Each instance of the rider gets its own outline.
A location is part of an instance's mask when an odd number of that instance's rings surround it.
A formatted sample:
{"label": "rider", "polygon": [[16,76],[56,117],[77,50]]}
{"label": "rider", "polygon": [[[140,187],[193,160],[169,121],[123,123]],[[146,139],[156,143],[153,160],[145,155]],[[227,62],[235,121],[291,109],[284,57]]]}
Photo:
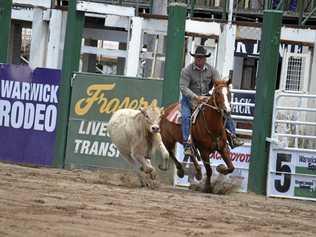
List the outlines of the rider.
{"label": "rider", "polygon": [[[191,142],[189,138],[190,132],[190,121],[191,117],[192,109],[196,103],[207,102],[208,100],[207,94],[213,86],[212,80],[216,80],[220,79],[219,73],[215,68],[210,65],[206,63],[206,58],[212,54],[207,54],[206,49],[202,46],[198,46],[196,49],[194,54],[190,52],[190,53],[194,58],[194,62],[182,69],[180,83],[180,90],[182,95],[181,104],[182,124],[182,128],[184,151],[184,155],[191,155]],[[242,145],[243,143],[237,138],[235,130],[235,126],[230,115],[228,115],[226,123],[226,127],[230,133],[231,139],[228,139],[231,147],[232,148]]]}

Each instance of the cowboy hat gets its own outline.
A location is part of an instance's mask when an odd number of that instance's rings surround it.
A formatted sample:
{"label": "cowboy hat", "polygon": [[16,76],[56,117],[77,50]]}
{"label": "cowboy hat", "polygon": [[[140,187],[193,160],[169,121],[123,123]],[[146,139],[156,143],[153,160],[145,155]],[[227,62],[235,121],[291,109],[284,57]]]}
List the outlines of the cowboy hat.
{"label": "cowboy hat", "polygon": [[198,46],[195,51],[195,53],[191,53],[190,51],[190,55],[194,57],[208,57],[212,54],[210,53],[207,54],[207,50],[202,46]]}

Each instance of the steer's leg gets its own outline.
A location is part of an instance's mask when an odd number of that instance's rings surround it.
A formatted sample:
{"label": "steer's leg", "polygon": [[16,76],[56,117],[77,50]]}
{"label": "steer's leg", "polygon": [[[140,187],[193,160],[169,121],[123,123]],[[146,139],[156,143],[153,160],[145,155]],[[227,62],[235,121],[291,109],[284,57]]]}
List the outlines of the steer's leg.
{"label": "steer's leg", "polygon": [[142,187],[149,187],[153,188],[155,187],[152,181],[148,178],[148,174],[143,171],[140,163],[131,156],[131,155],[124,152],[120,152],[120,156],[124,159],[128,161],[131,164],[132,168],[136,173],[138,177]]}
{"label": "steer's leg", "polygon": [[156,181],[156,172],[154,168],[151,164],[150,160],[145,158],[146,152],[146,148],[145,150],[143,146],[136,146],[132,148],[131,153],[132,158],[136,160],[141,164],[141,168],[138,172],[139,177],[142,184],[144,186],[151,188],[156,188],[159,186],[159,182]]}
{"label": "steer's leg", "polygon": [[142,168],[145,173],[150,173],[154,171],[154,167],[151,164],[150,160],[146,159],[145,158],[147,151],[148,150],[144,148],[144,145],[139,144],[141,145],[137,145],[133,147],[132,147],[131,151],[131,155],[133,159],[138,161],[141,165]]}

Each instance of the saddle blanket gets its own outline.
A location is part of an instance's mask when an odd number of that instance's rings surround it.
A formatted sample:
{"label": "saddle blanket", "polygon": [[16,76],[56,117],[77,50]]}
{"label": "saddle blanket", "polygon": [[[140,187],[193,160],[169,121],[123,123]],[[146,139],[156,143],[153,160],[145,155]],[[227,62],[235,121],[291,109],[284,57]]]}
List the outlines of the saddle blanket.
{"label": "saddle blanket", "polygon": [[[173,123],[177,124],[181,124],[181,107],[180,103],[177,103],[177,104],[172,110],[167,117],[167,120]],[[201,103],[194,111],[192,114],[191,119],[192,123],[194,124],[196,120],[198,114],[201,109],[202,105]]]}

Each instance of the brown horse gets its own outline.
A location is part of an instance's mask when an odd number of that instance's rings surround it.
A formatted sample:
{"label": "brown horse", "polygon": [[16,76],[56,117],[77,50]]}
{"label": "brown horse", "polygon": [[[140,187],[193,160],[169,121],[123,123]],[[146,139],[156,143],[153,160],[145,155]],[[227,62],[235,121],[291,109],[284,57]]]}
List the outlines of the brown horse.
{"label": "brown horse", "polygon": [[[200,154],[206,170],[207,177],[205,182],[204,191],[209,192],[211,191],[211,181],[212,169],[211,169],[209,157],[211,153],[217,150],[221,155],[227,167],[224,165],[217,166],[217,171],[225,175],[233,172],[234,167],[229,157],[229,150],[227,142],[227,136],[224,124],[224,117],[226,113],[230,113],[230,96],[229,85],[231,84],[231,80],[226,81],[224,80],[215,80],[212,93],[207,102],[199,105],[201,109],[196,118],[195,122],[191,126],[191,138],[195,148],[199,151],[194,152],[199,160],[200,158],[199,154]],[[177,170],[177,174],[181,179],[184,175],[184,170],[181,164],[175,156],[174,151],[176,142],[183,144],[181,125],[171,122],[167,118],[169,115],[179,103],[174,103],[166,108],[160,122],[161,133],[163,142],[176,166]],[[196,157],[191,157],[196,170],[196,177],[199,181],[202,177],[201,169],[198,163]]]}

